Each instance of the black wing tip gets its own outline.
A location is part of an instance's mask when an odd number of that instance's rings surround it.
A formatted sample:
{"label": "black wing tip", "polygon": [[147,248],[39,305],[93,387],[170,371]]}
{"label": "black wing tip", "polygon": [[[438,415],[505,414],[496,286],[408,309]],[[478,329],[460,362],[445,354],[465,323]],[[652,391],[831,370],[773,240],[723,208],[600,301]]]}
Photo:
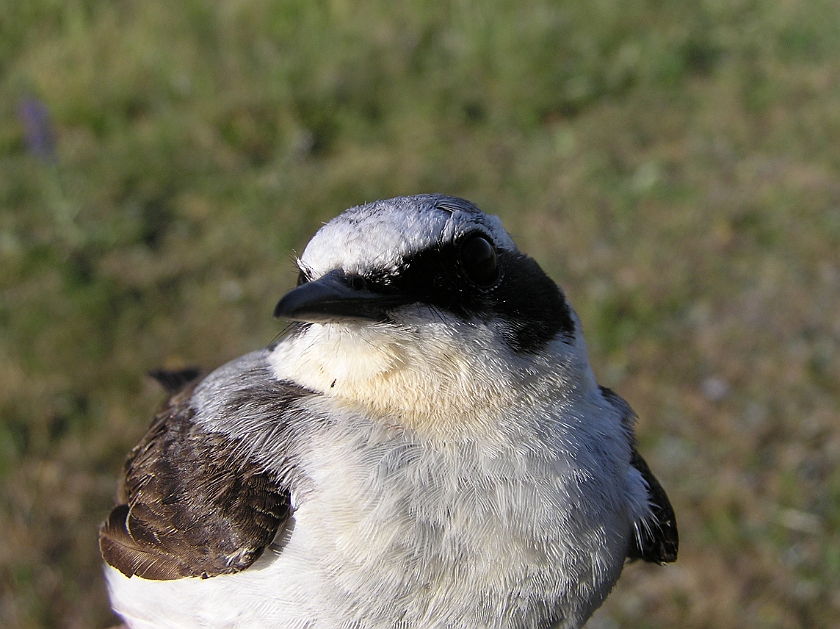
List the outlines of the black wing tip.
{"label": "black wing tip", "polygon": [[635,533],[628,555],[628,560],[635,561],[640,559],[646,562],[662,565],[675,562],[678,556],[679,541],[676,523],[673,519],[661,519],[654,513],[653,522],[637,523]]}
{"label": "black wing tip", "polygon": [[639,472],[647,485],[649,502],[651,513],[648,519],[634,522],[630,547],[628,551],[628,560],[632,561],[641,560],[662,565],[676,561],[678,554],[679,538],[675,514],[665,491],[651,471],[646,462],[636,449],[632,428],[636,415],[627,402],[609,388],[601,386],[600,390],[605,399],[621,413],[621,421],[627,432],[631,448],[631,466]]}
{"label": "black wing tip", "polygon": [[183,369],[177,370],[157,369],[149,371],[148,375],[158,382],[169,394],[175,394],[181,391],[188,385],[200,377],[202,373],[201,369],[194,367],[188,367]]}
{"label": "black wing tip", "polygon": [[679,534],[675,514],[672,506],[664,489],[650,470],[646,462],[634,448],[632,454],[631,465],[639,471],[647,484],[652,516],[648,522],[636,522],[632,546],[628,553],[628,558],[632,561],[639,559],[652,563],[662,565],[675,562],[678,556],[679,542]]}

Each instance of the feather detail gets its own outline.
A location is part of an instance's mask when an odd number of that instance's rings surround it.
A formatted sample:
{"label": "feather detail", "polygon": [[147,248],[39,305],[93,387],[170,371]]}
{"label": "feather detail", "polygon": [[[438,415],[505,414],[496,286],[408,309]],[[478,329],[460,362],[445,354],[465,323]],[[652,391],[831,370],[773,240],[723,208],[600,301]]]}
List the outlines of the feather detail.
{"label": "feather detail", "polygon": [[633,539],[627,558],[632,561],[639,559],[660,565],[676,561],[678,552],[679,540],[675,514],[665,491],[648,466],[646,462],[636,449],[633,428],[636,418],[635,413],[626,401],[607,387],[600,386],[603,397],[621,413],[621,421],[631,445],[631,466],[639,472],[647,485],[648,498],[651,514],[649,518],[634,522]]}
{"label": "feather detail", "polygon": [[647,484],[652,517],[648,520],[635,523],[635,529],[634,542],[628,554],[630,560],[641,559],[648,562],[660,564],[669,563],[676,561],[678,552],[679,540],[676,520],[674,512],[666,493],[649,468],[642,456],[633,447],[631,465],[640,472]]}
{"label": "feather detail", "polygon": [[159,369],[148,372],[148,375],[158,382],[170,395],[174,395],[199,378],[201,374],[201,370],[195,367],[191,367],[180,370],[171,370]]}
{"label": "feather detail", "polygon": [[186,577],[209,577],[241,571],[256,560],[290,516],[290,493],[275,476],[253,460],[242,456],[241,440],[206,430],[193,421],[194,411],[190,403],[195,383],[171,398],[157,414],[146,436],[131,452],[125,465],[125,481],[120,498],[126,502],[117,506],[100,529],[100,548],[106,562],[128,576],[136,575],[147,579],[164,580]]}

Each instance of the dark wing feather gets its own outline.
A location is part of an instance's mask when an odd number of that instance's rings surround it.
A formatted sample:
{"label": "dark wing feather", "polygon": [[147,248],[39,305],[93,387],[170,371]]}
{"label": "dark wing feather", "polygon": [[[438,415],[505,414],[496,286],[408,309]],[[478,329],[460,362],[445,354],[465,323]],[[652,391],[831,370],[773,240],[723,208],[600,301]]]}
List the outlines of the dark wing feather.
{"label": "dark wing feather", "polygon": [[633,447],[631,465],[640,472],[648,485],[649,500],[653,517],[649,521],[635,523],[636,533],[628,555],[629,560],[641,559],[653,563],[663,564],[676,561],[678,552],[679,540],[676,520],[674,512],[666,493],[649,468],[642,456]]}
{"label": "dark wing feather", "polygon": [[640,472],[647,484],[649,501],[653,517],[647,520],[634,523],[633,541],[628,552],[628,558],[632,561],[639,559],[654,563],[662,564],[676,561],[679,543],[677,525],[674,512],[666,493],[649,468],[646,462],[636,450],[633,428],[636,416],[633,410],[625,400],[608,388],[600,387],[602,394],[622,415],[621,421],[631,441],[631,465]]}
{"label": "dark wing feather", "polygon": [[126,526],[129,510],[128,505],[123,504],[114,509],[100,531],[100,548],[103,556],[109,564],[117,568],[127,576],[137,575],[146,578],[160,580],[176,579],[185,576],[190,576],[189,567],[175,555],[168,553],[160,546],[136,540],[128,533]]}
{"label": "dark wing feather", "polygon": [[195,383],[171,398],[156,416],[146,436],[131,452],[125,465],[125,481],[120,497],[125,503],[116,507],[100,530],[100,547],[105,561],[127,576],[135,575],[148,579],[164,580],[185,577],[210,577],[242,570],[258,558],[290,515],[290,494],[274,476],[254,461],[243,457],[240,441],[223,435],[207,431],[193,421],[194,411],[190,404]]}
{"label": "dark wing feather", "polygon": [[201,374],[201,370],[195,367],[191,367],[179,370],[171,370],[159,369],[148,372],[148,375],[156,380],[170,395],[174,395],[199,378]]}

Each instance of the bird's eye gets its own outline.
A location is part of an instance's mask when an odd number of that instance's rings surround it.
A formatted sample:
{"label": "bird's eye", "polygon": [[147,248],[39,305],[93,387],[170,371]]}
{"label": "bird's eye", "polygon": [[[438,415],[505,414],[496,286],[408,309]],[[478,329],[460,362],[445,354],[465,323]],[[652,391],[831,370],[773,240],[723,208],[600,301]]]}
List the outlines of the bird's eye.
{"label": "bird's eye", "polygon": [[297,282],[297,286],[300,286],[308,282],[309,280],[304,271],[302,270],[301,270],[298,277]]}
{"label": "bird's eye", "polygon": [[469,280],[480,286],[487,287],[494,283],[498,278],[497,257],[495,249],[489,240],[482,235],[474,235],[465,240],[461,248],[460,257],[462,267]]}

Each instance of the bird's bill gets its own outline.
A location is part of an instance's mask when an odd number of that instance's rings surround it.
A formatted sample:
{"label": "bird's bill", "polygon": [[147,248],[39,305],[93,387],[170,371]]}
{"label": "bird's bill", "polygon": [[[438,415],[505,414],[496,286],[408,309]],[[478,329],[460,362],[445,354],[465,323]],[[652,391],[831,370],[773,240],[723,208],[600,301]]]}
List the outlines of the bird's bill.
{"label": "bird's bill", "polygon": [[350,277],[340,270],[334,270],[315,280],[307,282],[293,289],[280,299],[274,310],[274,317],[314,323],[348,320],[386,321],[388,311],[406,302],[399,295],[389,295],[370,291],[360,277]]}

